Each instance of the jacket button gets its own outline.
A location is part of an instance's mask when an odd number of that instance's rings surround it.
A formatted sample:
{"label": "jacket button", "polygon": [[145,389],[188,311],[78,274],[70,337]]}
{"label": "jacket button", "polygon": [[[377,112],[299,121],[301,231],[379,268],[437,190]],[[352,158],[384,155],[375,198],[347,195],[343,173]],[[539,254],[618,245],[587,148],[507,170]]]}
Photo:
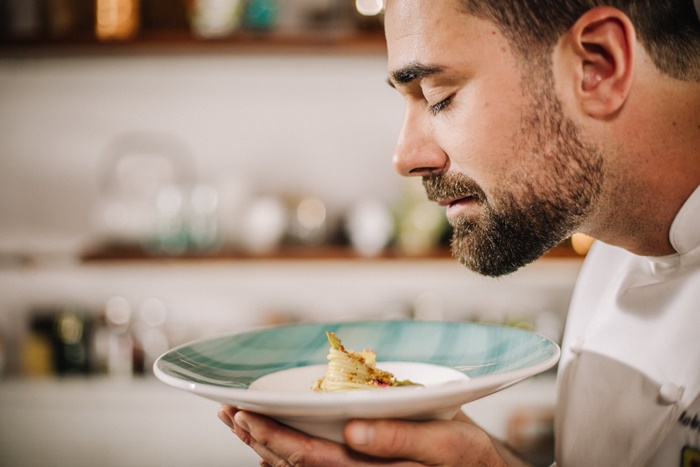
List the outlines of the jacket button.
{"label": "jacket button", "polygon": [[580,354],[583,348],[584,341],[583,337],[579,336],[574,338],[573,338],[569,346],[569,350],[574,354],[576,355]]}
{"label": "jacket button", "polygon": [[659,394],[659,402],[664,405],[670,405],[675,403],[679,401],[683,395],[684,389],[682,386],[678,386],[672,383],[665,383],[660,387]]}

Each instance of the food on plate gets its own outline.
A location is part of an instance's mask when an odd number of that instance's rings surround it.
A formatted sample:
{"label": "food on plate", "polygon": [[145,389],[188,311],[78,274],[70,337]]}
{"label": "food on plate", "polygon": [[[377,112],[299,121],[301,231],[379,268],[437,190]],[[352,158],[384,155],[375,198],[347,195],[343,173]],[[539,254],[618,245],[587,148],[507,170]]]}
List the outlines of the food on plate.
{"label": "food on plate", "polygon": [[329,363],[324,376],[313,383],[312,389],[316,391],[335,391],[359,389],[381,388],[399,386],[419,386],[419,384],[406,380],[397,380],[392,373],[376,368],[376,353],[372,350],[354,351],[345,349],[340,340],[333,332],[326,332],[331,347],[327,358]]}

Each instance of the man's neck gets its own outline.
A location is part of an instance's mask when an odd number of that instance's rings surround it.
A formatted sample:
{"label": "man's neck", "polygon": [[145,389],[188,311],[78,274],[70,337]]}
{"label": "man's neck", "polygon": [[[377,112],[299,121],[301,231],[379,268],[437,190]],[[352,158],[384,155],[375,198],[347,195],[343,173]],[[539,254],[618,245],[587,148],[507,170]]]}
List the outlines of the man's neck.
{"label": "man's neck", "polygon": [[[607,243],[619,246],[639,255],[650,256],[661,256],[675,252],[669,237],[672,223],[682,206],[700,184],[700,84],[683,82],[666,78],[655,81],[654,86],[642,87],[619,123],[614,124],[610,130],[626,137],[607,161],[605,186],[600,205],[603,209],[591,223],[590,234]],[[642,93],[653,92],[644,97]],[[640,106],[636,113],[634,105]]]}

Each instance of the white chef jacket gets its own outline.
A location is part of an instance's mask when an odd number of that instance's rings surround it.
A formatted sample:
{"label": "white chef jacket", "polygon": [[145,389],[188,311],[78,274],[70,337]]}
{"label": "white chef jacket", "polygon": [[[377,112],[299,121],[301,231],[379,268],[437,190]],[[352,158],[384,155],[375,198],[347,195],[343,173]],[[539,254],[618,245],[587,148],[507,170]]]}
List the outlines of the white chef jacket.
{"label": "white chef jacket", "polygon": [[673,222],[670,232],[670,241],[677,253],[661,257],[644,257],[635,255],[623,249],[596,242],[585,261],[573,296],[564,337],[558,375],[558,405],[555,423],[557,466],[700,466],[700,186],[685,203]]}

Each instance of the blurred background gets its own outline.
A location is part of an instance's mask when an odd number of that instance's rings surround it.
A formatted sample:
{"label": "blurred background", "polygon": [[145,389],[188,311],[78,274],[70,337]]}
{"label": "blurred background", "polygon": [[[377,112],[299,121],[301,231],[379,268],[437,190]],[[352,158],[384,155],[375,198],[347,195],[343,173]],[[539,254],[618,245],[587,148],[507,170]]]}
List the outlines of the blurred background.
{"label": "blurred background", "polygon": [[[216,418],[216,404],[169,388],[152,377],[153,360],[168,349],[197,338],[284,323],[357,319],[419,319],[486,322],[525,327],[559,341],[571,292],[586,247],[572,238],[541,260],[506,278],[484,279],[464,270],[448,254],[449,229],[441,209],[426,202],[419,181],[401,179],[391,168],[392,149],[402,121],[403,101],[386,83],[386,61],[381,0],[0,0],[0,399],[0,465],[257,465],[256,459]],[[467,406],[467,412],[499,436],[529,452],[533,461],[547,466],[551,459],[551,409],[554,398],[553,372]]]}

